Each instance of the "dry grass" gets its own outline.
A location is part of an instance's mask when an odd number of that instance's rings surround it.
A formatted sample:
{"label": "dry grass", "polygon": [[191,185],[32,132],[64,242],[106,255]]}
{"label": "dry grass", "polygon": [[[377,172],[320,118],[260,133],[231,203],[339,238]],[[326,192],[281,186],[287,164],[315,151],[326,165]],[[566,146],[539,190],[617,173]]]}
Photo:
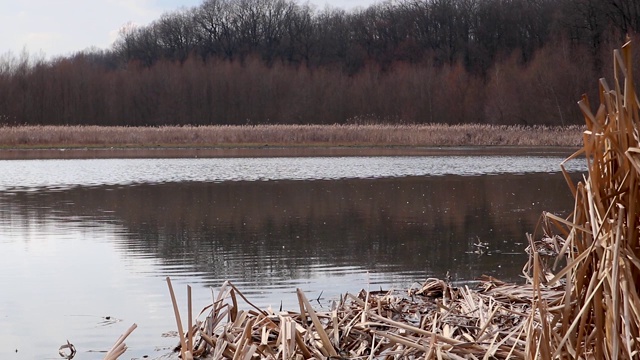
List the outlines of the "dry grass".
{"label": "dry grass", "polygon": [[142,147],[155,146],[188,147],[264,146],[466,146],[481,146],[490,145],[513,146],[580,146],[584,128],[580,126],[554,127],[493,126],[488,125],[297,125],[260,125],[256,126],[220,126],[110,127],[88,126],[34,126],[0,127],[0,148],[85,147]]}
{"label": "dry grass", "polygon": [[452,288],[443,280],[432,279],[404,294],[389,292],[361,292],[356,295],[347,293],[328,310],[316,311],[302,291],[297,290],[300,312],[253,309],[248,311],[238,309],[239,298],[246,299],[232,283],[224,283],[202,321],[197,321],[191,332],[181,337],[181,343],[190,335],[198,335],[192,347],[183,353],[193,354],[196,358],[209,356],[213,358],[266,358],[270,359],[347,358],[355,359],[378,358],[481,358],[488,355],[492,358],[525,358],[524,346],[529,323],[523,314],[531,307],[529,301],[512,301],[531,289],[507,285],[490,278],[482,280],[483,290],[475,291],[468,288]]}
{"label": "dry grass", "polygon": [[638,132],[640,128],[639,103],[634,87],[632,73],[631,44],[627,43],[621,50],[614,53],[614,69],[615,83],[612,90],[604,79],[600,80],[600,105],[594,115],[585,96],[579,103],[587,125],[583,148],[571,157],[583,154],[587,157],[589,173],[586,179],[575,186],[569,181],[575,200],[575,210],[570,218],[564,220],[547,213],[545,231],[549,238],[556,239],[559,255],[569,264],[554,275],[536,256],[531,263],[534,270],[533,282],[536,295],[542,294],[550,286],[564,286],[564,293],[559,303],[550,303],[538,298],[532,302],[537,325],[531,327],[528,352],[529,356],[544,359],[562,358],[635,359],[640,357],[640,278],[640,181],[640,140]]}
{"label": "dry grass", "polygon": [[[109,351],[107,351],[103,359],[104,360],[116,360],[126,352],[127,348],[126,344],[124,342],[129,335],[137,328],[137,324],[134,323],[119,337]],[[75,346],[67,340],[67,343],[60,346],[59,350],[59,354],[61,358],[68,360],[73,360],[77,352]]]}
{"label": "dry grass", "polygon": [[[589,175],[576,185],[566,176],[575,200],[575,210],[567,220],[548,213],[543,216],[544,235],[538,240],[528,235],[530,258],[523,271],[528,280],[526,285],[506,284],[490,278],[482,279],[479,289],[453,288],[443,280],[429,279],[419,288],[409,290],[409,294],[362,292],[356,296],[347,293],[327,311],[317,312],[301,291],[297,292],[300,308],[299,313],[256,309],[231,283],[225,283],[211,305],[203,311],[205,318],[194,325],[182,339],[196,335],[198,339],[183,353],[216,358],[251,359],[257,358],[278,359],[339,358],[481,359],[640,359],[640,181],[640,105],[632,83],[630,43],[615,53],[615,85],[612,90],[604,80],[600,81],[600,106],[594,115],[585,97],[579,104],[585,116],[587,128],[582,149],[570,157],[587,156]],[[252,310],[239,310],[238,297],[244,299]],[[548,253],[557,253],[556,264],[552,265]],[[559,262],[565,264],[554,273]]]}

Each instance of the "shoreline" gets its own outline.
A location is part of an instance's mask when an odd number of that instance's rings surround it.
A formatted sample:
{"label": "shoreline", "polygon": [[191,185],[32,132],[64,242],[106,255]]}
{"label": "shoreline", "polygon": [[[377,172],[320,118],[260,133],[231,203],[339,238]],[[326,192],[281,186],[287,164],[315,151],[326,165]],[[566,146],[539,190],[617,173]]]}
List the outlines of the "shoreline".
{"label": "shoreline", "polygon": [[550,153],[558,153],[568,156],[581,147],[584,128],[579,126],[549,127],[502,126],[477,124],[455,125],[428,124],[424,125],[353,124],[349,125],[295,125],[201,126],[125,127],[90,126],[34,126],[0,127],[0,159],[94,158],[217,157],[298,157],[321,156],[414,156],[483,154],[492,155],[507,154],[544,155]]}
{"label": "shoreline", "polygon": [[463,156],[476,155],[493,156],[502,155],[525,156],[560,156],[567,157],[577,151],[580,147],[556,146],[459,146],[437,147],[403,146],[249,146],[223,147],[195,147],[159,146],[157,147],[70,147],[26,148],[14,148],[0,149],[0,160],[73,159],[113,159],[144,158],[235,158],[250,157],[257,158],[280,157],[372,157],[395,156]]}
{"label": "shoreline", "polygon": [[245,147],[252,148],[275,147],[440,147],[467,146],[563,146],[578,147],[582,145],[584,126],[548,127],[501,126],[481,124],[449,125],[430,124],[422,125],[354,124],[350,125],[264,125],[224,126],[220,125],[202,126],[125,127],[89,126],[18,126],[14,127],[0,126],[0,149],[85,148],[154,148],[158,147],[209,148],[226,148]]}

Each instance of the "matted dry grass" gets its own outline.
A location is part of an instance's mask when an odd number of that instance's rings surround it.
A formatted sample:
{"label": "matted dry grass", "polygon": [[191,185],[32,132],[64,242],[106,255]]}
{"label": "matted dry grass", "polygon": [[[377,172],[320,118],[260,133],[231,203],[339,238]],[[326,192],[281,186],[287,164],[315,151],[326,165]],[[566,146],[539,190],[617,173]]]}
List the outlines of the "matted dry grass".
{"label": "matted dry grass", "polygon": [[[386,292],[361,292],[355,295],[347,293],[327,311],[316,311],[302,291],[297,290],[300,312],[253,309],[247,311],[238,309],[239,298],[245,299],[235,286],[228,282],[223,285],[204,319],[193,327],[191,338],[196,338],[192,346],[181,354],[182,358],[196,357],[229,358],[269,358],[273,359],[312,358],[431,358],[481,358],[487,354],[499,358],[524,358],[523,346],[528,323],[523,315],[529,305],[526,301],[513,302],[512,298],[520,296],[524,289],[506,285],[490,278],[482,280],[482,291],[451,287],[443,280],[429,279],[422,286],[412,289],[408,293]],[[187,344],[188,335],[182,343]]]}
{"label": "matted dry grass", "polygon": [[[420,287],[405,293],[361,292],[357,295],[346,294],[327,311],[317,312],[302,292],[297,291],[300,308],[296,313],[255,308],[231,283],[225,283],[207,308],[200,315],[205,317],[181,333],[181,358],[202,357],[244,359],[264,358],[271,359],[347,358],[360,359],[626,359],[640,358],[640,202],[640,116],[640,106],[631,78],[630,44],[625,44],[621,51],[615,51],[615,85],[612,90],[604,80],[600,80],[600,106],[594,115],[585,97],[580,103],[587,125],[582,149],[569,158],[586,155],[589,175],[576,185],[567,177],[568,184],[575,197],[575,211],[566,219],[544,213],[542,228],[545,234],[538,239],[528,235],[530,258],[523,271],[527,279],[526,285],[506,284],[491,278],[481,279],[479,289],[453,288],[443,280],[429,279]],[[244,299],[251,310],[240,310],[238,297]],[[550,252],[557,253],[555,264],[544,255]]]}
{"label": "matted dry grass", "polygon": [[221,146],[372,146],[480,146],[491,145],[514,146],[580,146],[583,126],[552,127],[497,126],[485,125],[433,125],[268,125],[246,126],[200,126],[124,127],[78,126],[34,126],[0,127],[0,147],[8,148],[51,147],[105,147],[120,146],[137,147],[160,146],[194,147]]}

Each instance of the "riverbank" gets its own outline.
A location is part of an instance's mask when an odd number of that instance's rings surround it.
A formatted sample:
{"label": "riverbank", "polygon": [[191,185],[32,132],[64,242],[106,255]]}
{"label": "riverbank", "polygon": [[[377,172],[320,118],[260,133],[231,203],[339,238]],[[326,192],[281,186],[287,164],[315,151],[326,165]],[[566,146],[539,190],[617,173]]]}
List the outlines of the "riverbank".
{"label": "riverbank", "polygon": [[347,146],[323,147],[314,146],[304,147],[284,146],[278,147],[264,146],[262,147],[164,147],[146,148],[142,147],[78,148],[24,148],[0,149],[0,160],[60,159],[109,159],[208,158],[266,158],[289,157],[351,157],[394,156],[481,156],[503,155],[522,156],[555,156],[566,157],[578,150],[574,147],[547,147],[497,146],[437,147],[413,147],[409,146],[377,147]]}
{"label": "riverbank", "polygon": [[294,147],[449,147],[472,146],[549,146],[580,147],[582,142],[583,126],[550,127],[499,126],[474,124],[468,125],[431,125],[269,125],[247,126],[187,126],[139,127],[69,126],[34,126],[0,127],[0,149],[100,148],[237,148]]}

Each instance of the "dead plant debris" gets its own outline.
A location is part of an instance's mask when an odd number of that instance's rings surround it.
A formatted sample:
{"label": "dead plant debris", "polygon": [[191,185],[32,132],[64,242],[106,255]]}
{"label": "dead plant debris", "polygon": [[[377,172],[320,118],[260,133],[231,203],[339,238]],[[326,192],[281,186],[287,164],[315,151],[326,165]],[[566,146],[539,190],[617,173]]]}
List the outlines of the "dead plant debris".
{"label": "dead plant debris", "polygon": [[[630,42],[614,52],[614,86],[610,87],[604,79],[599,80],[600,104],[594,114],[585,95],[579,103],[587,124],[582,148],[566,160],[585,155],[588,165],[588,175],[575,185],[560,164],[575,201],[574,211],[565,219],[547,212],[543,214],[541,240],[528,235],[530,261],[523,268],[526,284],[509,284],[487,276],[481,278],[476,288],[452,287],[446,280],[430,279],[404,293],[379,291],[345,294],[326,311],[316,311],[301,290],[297,290],[299,311],[277,311],[255,307],[231,282],[225,282],[207,307],[193,321],[188,287],[188,324],[184,332],[170,279],[167,278],[178,328],[179,345],[177,349],[182,359],[204,358],[253,359],[540,359],[640,359],[640,229],[640,105],[633,84]],[[115,360],[125,351],[124,339],[135,329],[135,324],[116,343],[104,359]],[[75,350],[68,342],[60,350]]]}
{"label": "dead plant debris", "polygon": [[[614,86],[610,87],[604,79],[600,80],[600,105],[594,114],[585,95],[579,103],[587,124],[582,148],[566,160],[585,155],[588,165],[588,175],[575,185],[560,164],[575,201],[574,211],[567,219],[548,213],[543,214],[541,240],[528,235],[530,257],[523,270],[526,284],[509,284],[490,277],[481,278],[477,288],[453,287],[445,280],[431,279],[405,293],[391,292],[365,292],[346,294],[332,304],[330,310],[321,312],[314,309],[302,291],[297,289],[299,311],[278,311],[254,307],[233,284],[226,282],[208,307],[203,310],[195,323],[179,333],[181,358],[278,359],[521,359],[639,359],[640,355],[640,184],[639,102],[633,84],[630,42],[614,52]],[[238,304],[243,299],[248,310],[242,310]],[[174,306],[180,329],[179,314],[174,299]]]}

